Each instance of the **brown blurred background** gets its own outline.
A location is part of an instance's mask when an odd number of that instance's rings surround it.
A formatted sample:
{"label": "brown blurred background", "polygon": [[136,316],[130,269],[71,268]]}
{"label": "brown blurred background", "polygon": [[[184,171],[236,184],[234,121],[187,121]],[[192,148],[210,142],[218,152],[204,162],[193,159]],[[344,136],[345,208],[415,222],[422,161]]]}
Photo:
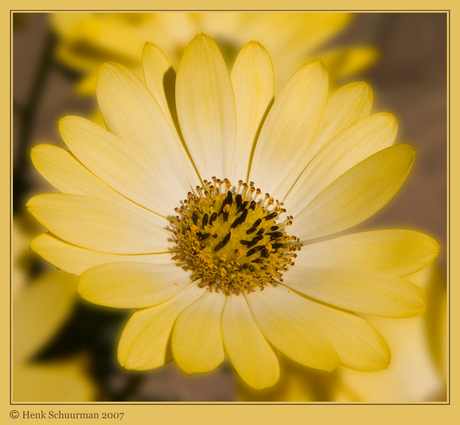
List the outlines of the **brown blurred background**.
{"label": "brown blurred background", "polygon": [[[370,82],[374,92],[374,111],[385,111],[395,113],[399,123],[399,141],[413,145],[418,153],[412,173],[395,198],[378,213],[363,224],[359,229],[404,228],[419,230],[437,239],[442,248],[440,255],[442,270],[446,275],[447,243],[447,60],[447,14],[391,13],[363,14],[355,15],[351,25],[327,46],[332,48],[353,43],[371,44],[380,50],[380,59],[375,65],[352,79]],[[68,69],[53,59],[53,49],[57,39],[52,35],[47,14],[19,14],[14,19],[13,54],[14,153],[14,212],[16,217],[24,215],[24,205],[31,196],[47,186],[32,166],[29,154],[31,147],[43,141],[62,145],[57,126],[58,119],[68,114],[90,116],[94,108],[94,98],[77,96],[74,86],[78,73]],[[127,313],[93,307],[82,301],[78,301],[76,312],[57,339],[40,354],[45,359],[62,356],[77,349],[87,350],[94,359],[90,373],[99,384],[99,399],[120,400],[170,400],[219,401],[235,399],[235,382],[228,367],[224,365],[216,373],[188,378],[173,365],[143,375],[122,371],[113,355],[120,326],[127,318]],[[99,344],[96,351],[91,344]]]}

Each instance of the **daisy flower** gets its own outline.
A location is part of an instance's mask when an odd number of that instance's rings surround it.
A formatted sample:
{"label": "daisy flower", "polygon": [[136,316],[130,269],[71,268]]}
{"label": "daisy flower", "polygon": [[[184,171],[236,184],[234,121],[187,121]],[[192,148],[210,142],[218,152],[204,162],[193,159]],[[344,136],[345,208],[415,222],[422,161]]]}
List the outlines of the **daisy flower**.
{"label": "daisy flower", "polygon": [[143,54],[144,82],[118,64],[104,64],[98,74],[97,97],[107,130],[83,118],[71,116],[60,120],[60,132],[70,151],[47,145],[36,146],[31,154],[37,170],[62,193],[37,195],[28,202],[29,211],[50,231],[32,241],[32,248],[57,267],[80,276],[77,291],[90,302],[112,307],[136,309],[123,331],[118,348],[119,363],[127,369],[145,370],[159,367],[173,359],[188,374],[212,371],[228,356],[242,380],[257,389],[272,386],[279,378],[278,350],[304,366],[333,372],[339,365],[368,372],[388,367],[391,351],[379,333],[356,313],[388,317],[411,317],[425,312],[424,291],[400,278],[425,267],[437,255],[438,244],[428,236],[410,230],[384,230],[327,238],[358,224],[380,209],[396,193],[408,174],[415,156],[412,146],[394,144],[397,128],[395,117],[386,113],[371,114],[372,94],[368,84],[355,83],[344,86],[328,98],[328,74],[320,60],[309,62],[295,72],[274,102],[274,73],[269,53],[257,42],[249,42],[239,53],[230,76],[216,43],[204,33],[195,37],[184,52],[176,74],[160,48],[146,43]]}

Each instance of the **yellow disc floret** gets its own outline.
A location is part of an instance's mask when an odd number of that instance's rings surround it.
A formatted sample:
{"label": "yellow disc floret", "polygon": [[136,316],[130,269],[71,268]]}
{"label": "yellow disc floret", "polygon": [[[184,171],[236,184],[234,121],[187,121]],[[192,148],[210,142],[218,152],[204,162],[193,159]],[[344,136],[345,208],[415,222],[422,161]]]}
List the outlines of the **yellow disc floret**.
{"label": "yellow disc floret", "polygon": [[200,287],[208,286],[210,290],[220,291],[227,295],[240,292],[250,293],[257,288],[263,290],[265,286],[282,281],[282,274],[289,266],[294,264],[295,251],[301,249],[299,239],[286,233],[285,228],[292,224],[292,216],[287,216],[282,222],[276,223],[279,216],[286,213],[282,203],[277,202],[267,194],[261,197],[261,191],[255,188],[252,182],[248,184],[239,181],[238,187],[233,186],[227,179],[221,180],[213,177],[213,182],[204,181],[203,187],[198,186],[195,193],[188,193],[188,197],[176,211],[180,215],[170,218],[174,242],[176,243],[174,260],[183,263],[183,267],[192,271],[192,279],[197,280]]}

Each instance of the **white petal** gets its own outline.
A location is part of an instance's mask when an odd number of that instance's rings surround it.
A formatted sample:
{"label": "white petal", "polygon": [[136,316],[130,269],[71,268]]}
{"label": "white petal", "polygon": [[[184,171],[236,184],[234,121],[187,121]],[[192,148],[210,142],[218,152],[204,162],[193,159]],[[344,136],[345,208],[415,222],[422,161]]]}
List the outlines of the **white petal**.
{"label": "white petal", "polygon": [[222,179],[231,175],[231,161],[235,149],[236,131],[236,124],[235,101],[230,80],[224,60],[215,42],[208,36],[201,34],[195,37],[186,49],[179,64],[176,83],[176,100],[177,110],[180,126],[188,149],[202,179],[210,180],[214,176]]}

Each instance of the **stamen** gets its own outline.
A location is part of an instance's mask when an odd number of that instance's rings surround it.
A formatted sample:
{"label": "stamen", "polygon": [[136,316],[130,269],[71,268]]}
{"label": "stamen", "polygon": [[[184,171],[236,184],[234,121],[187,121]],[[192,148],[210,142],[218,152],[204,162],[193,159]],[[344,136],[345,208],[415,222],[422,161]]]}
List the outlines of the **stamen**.
{"label": "stamen", "polygon": [[255,245],[261,240],[263,239],[263,236],[261,235],[259,235],[254,238],[253,239],[250,243],[247,244],[247,247],[250,248]]}
{"label": "stamen", "polygon": [[204,229],[208,222],[208,214],[206,214],[208,213],[204,214],[202,222],[202,228]]}
{"label": "stamen", "polygon": [[269,214],[266,216],[262,218],[267,221],[273,218],[277,217],[278,213],[277,212],[273,212]]}
{"label": "stamen", "polygon": [[215,221],[217,217],[217,213],[215,211],[211,216],[209,221],[209,225],[213,226],[212,225],[214,221]]}
{"label": "stamen", "polygon": [[242,210],[246,208],[246,207],[249,202],[250,201],[246,201],[244,202],[243,202],[239,208],[237,210],[237,214],[242,211]]}
{"label": "stamen", "polygon": [[183,268],[192,272],[191,279],[198,282],[199,287],[207,287],[211,291],[217,291],[227,296],[243,292],[248,294],[256,290],[262,290],[267,286],[282,281],[282,274],[294,263],[295,253],[301,246],[298,239],[285,233],[285,227],[292,224],[292,216],[287,216],[281,224],[275,221],[285,210],[280,203],[266,194],[264,199],[257,200],[263,192],[256,188],[253,182],[247,184],[240,180],[236,190],[227,178],[222,180],[213,177],[212,182],[204,181],[203,187],[197,187],[195,193],[190,192],[185,200],[181,201],[179,207],[175,209],[177,216],[170,217],[172,240],[177,244],[171,251],[174,260],[179,262]]}
{"label": "stamen", "polygon": [[239,194],[237,194],[235,198],[238,210],[241,206],[242,202],[242,196]]}

